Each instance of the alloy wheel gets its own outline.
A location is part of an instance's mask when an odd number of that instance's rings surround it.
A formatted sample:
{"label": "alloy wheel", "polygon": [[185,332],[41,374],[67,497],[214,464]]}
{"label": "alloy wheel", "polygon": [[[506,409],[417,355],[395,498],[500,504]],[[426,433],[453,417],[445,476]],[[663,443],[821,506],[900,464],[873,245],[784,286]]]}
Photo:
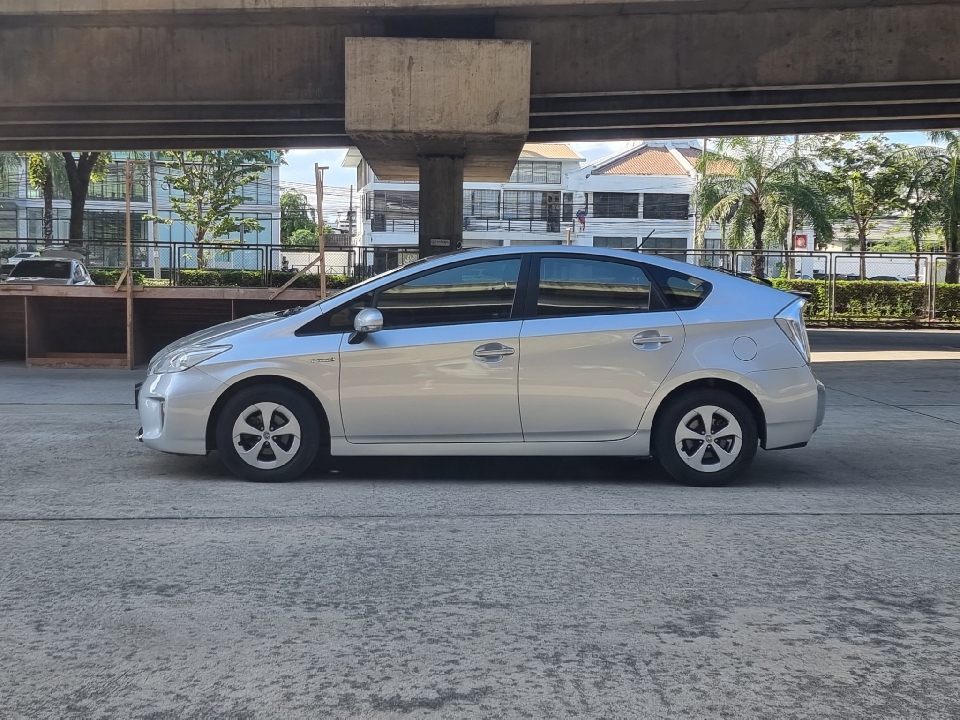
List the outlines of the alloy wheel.
{"label": "alloy wheel", "polygon": [[301,429],[300,424],[292,412],[283,405],[269,402],[259,402],[247,407],[238,417],[233,428],[233,443],[238,455],[250,466],[260,469],[272,469],[282,467],[291,461],[296,455],[301,443]]}
{"label": "alloy wheel", "polygon": [[696,408],[684,415],[675,432],[675,441],[677,452],[685,464],[699,472],[712,473],[725,469],[735,462],[743,447],[743,432],[740,425],[732,413],[718,406],[705,405]]}

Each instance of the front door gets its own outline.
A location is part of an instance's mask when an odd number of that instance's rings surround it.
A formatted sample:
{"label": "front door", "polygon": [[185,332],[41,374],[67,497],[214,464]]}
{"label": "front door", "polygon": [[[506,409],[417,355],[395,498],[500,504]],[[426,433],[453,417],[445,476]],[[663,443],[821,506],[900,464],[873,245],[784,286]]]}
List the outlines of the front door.
{"label": "front door", "polygon": [[636,432],[644,409],[679,357],[684,341],[683,325],[674,310],[651,310],[651,284],[639,264],[584,256],[544,256],[530,277],[539,279],[528,292],[536,293],[533,317],[523,322],[520,340],[521,359],[519,385],[520,407],[525,441],[605,441],[623,439]]}
{"label": "front door", "polygon": [[340,350],[340,394],[342,415],[347,441],[355,443],[444,442],[522,442],[517,387],[521,320],[514,320],[514,303],[521,263],[519,256],[462,263],[425,273],[378,291],[373,301],[384,317],[383,329],[352,345],[345,334]]}

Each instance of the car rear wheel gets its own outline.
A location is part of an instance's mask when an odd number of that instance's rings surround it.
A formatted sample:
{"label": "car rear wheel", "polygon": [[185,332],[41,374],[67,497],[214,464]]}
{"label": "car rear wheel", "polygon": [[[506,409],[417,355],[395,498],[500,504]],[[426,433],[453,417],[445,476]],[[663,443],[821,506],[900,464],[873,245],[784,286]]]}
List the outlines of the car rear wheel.
{"label": "car rear wheel", "polygon": [[757,452],[758,434],[756,419],[745,403],[734,395],[722,390],[703,389],[689,392],[672,401],[657,420],[653,440],[654,453],[662,466],[673,478],[686,485],[706,487],[715,487],[725,485],[737,478],[750,466]]}
{"label": "car rear wheel", "polygon": [[242,389],[226,403],[218,419],[216,433],[216,446],[226,467],[237,476],[246,480],[266,482],[280,482],[294,479],[300,475],[313,463],[320,445],[321,425],[311,404],[296,391],[282,385],[264,384]]}

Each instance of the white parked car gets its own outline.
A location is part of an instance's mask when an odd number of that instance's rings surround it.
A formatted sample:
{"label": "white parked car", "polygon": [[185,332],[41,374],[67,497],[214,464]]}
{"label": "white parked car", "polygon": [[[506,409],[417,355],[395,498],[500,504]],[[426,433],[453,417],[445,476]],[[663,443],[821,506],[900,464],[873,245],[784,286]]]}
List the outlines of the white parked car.
{"label": "white parked car", "polygon": [[4,282],[8,284],[65,285],[96,285],[83,263],[73,259],[58,257],[35,257],[23,259],[11,269]]}
{"label": "white parked car", "polygon": [[441,255],[386,273],[304,309],[249,317],[196,333],[162,350],[150,363],[148,377],[137,392],[142,428],[138,436],[150,448],[173,453],[204,455],[215,448],[230,471],[249,480],[287,480],[302,474],[320,453],[338,455],[614,455],[656,458],[675,479],[693,485],[722,485],[744,473],[761,445],[768,450],[805,446],[823,419],[825,391],[812,372],[801,298],[752,282],[659,257],[614,250],[572,247],[506,248]]}
{"label": "white parked car", "polygon": [[16,265],[22,260],[41,256],[39,252],[29,251],[25,251],[23,252],[19,252],[12,256],[7,260],[7,264]]}

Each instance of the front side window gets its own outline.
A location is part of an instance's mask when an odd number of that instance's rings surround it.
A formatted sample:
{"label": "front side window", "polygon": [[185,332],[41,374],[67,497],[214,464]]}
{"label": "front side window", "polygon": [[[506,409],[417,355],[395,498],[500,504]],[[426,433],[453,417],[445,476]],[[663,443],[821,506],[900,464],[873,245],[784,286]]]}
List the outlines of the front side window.
{"label": "front side window", "polygon": [[536,316],[549,317],[647,311],[650,306],[650,283],[640,267],[632,264],[582,258],[547,258],[541,259]]}
{"label": "front side window", "polygon": [[518,257],[465,264],[432,272],[382,291],[376,304],[384,319],[384,329],[421,326],[479,322],[510,319],[521,263]]}

